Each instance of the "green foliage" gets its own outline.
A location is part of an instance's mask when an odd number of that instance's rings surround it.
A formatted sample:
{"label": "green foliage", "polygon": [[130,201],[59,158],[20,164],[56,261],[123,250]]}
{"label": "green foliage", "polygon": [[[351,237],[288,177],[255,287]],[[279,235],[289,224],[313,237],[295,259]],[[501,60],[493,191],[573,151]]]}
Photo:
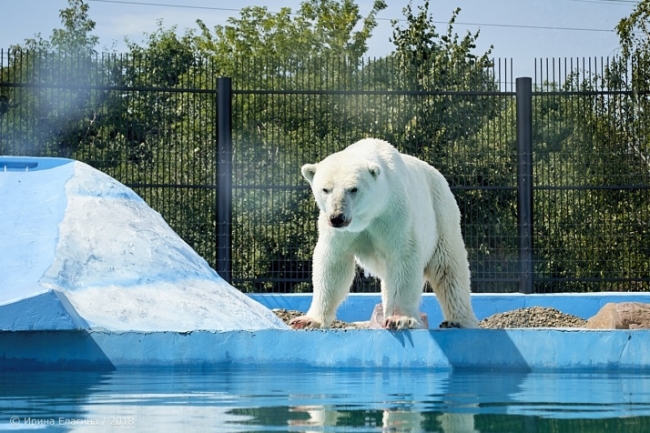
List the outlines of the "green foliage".
{"label": "green foliage", "polygon": [[[595,281],[603,279],[612,281],[606,287],[610,290],[622,291],[647,289],[647,284],[625,280],[648,275],[650,259],[650,225],[648,221],[650,210],[646,188],[650,183],[650,104],[647,97],[650,81],[650,43],[648,30],[650,1],[641,1],[628,18],[624,18],[617,26],[622,54],[607,64],[602,75],[580,78],[577,74],[569,76],[562,89],[567,95],[543,95],[537,98],[535,117],[544,128],[536,128],[534,137],[536,148],[535,174],[536,184],[548,187],[536,193],[535,205],[536,249],[540,258],[536,269],[547,282],[538,285],[538,291],[555,291],[557,283],[552,281],[562,281],[561,290],[574,291],[604,290],[605,285],[576,281],[582,279]],[[558,90],[558,84],[548,90]],[[636,190],[628,186],[642,186]]]}
{"label": "green foliage", "polygon": [[[235,95],[233,114],[234,167],[235,173],[233,238],[236,249],[233,259],[234,274],[244,276],[250,281],[236,284],[243,291],[267,291],[274,287],[281,290],[304,291],[311,286],[299,281],[310,279],[311,255],[316,236],[314,203],[299,170],[301,165],[325,157],[328,148],[341,145],[333,130],[340,130],[341,101],[339,97],[330,95],[262,95],[244,94]],[[230,18],[226,26],[216,26],[212,32],[199,20],[200,33],[193,36],[193,43],[199,56],[208,59],[220,74],[232,77],[234,85],[240,90],[340,89],[341,84],[354,81],[372,30],[376,25],[376,13],[386,7],[384,1],[376,1],[367,17],[362,21],[358,6],[351,1],[312,0],[303,2],[295,14],[286,7],[275,15],[262,7],[244,8],[238,18]],[[258,185],[269,185],[267,190]]]}
{"label": "green foliage", "polygon": [[403,11],[408,23],[406,28],[401,28],[397,20],[393,21],[394,30],[392,40],[396,48],[395,55],[400,61],[402,68],[412,79],[408,84],[419,90],[478,90],[482,85],[493,86],[493,81],[486,77],[484,71],[492,66],[490,56],[492,48],[480,55],[475,55],[476,44],[480,31],[473,34],[469,32],[462,38],[455,32],[453,26],[462,9],[458,8],[453,12],[445,35],[440,35],[436,30],[432,16],[429,12],[429,1],[425,1],[423,5],[419,7],[419,12],[414,15],[410,3]]}
{"label": "green foliage", "polygon": [[214,59],[221,73],[243,83],[247,81],[245,76],[247,72],[238,67],[244,60],[264,71],[264,77],[268,85],[281,85],[292,79],[287,73],[299,71],[307,62],[315,57],[326,59],[344,57],[356,64],[367,50],[367,41],[376,25],[376,14],[387,6],[383,0],[376,0],[368,16],[364,19],[360,29],[354,30],[361,19],[358,6],[352,0],[307,0],[302,3],[300,9],[293,14],[290,8],[282,8],[279,13],[271,13],[264,7],[247,7],[242,10],[239,18],[231,17],[225,26],[217,25],[212,32],[201,20],[197,21],[201,33],[195,37],[197,52],[201,56]]}
{"label": "green foliage", "polygon": [[15,51],[24,50],[47,52],[56,52],[60,54],[69,53],[76,56],[83,55],[90,55],[95,53],[94,47],[98,44],[98,37],[91,34],[95,27],[95,22],[91,20],[88,14],[89,9],[89,5],[84,3],[83,0],[68,0],[69,8],[62,9],[59,14],[64,28],[58,29],[54,29],[49,39],[43,39],[39,33],[33,38],[27,39],[23,45],[16,45],[10,48]]}
{"label": "green foliage", "polygon": [[[621,57],[621,62],[625,64],[633,63],[635,67],[631,71],[631,87],[640,90],[648,90],[650,82],[650,0],[641,0],[635,7],[631,15],[621,20],[615,28],[619,36],[622,54]],[[618,68],[617,73],[624,73],[624,70]],[[607,77],[610,81],[615,77]],[[623,83],[620,79],[616,82]]]}
{"label": "green foliage", "polygon": [[395,71],[398,75],[397,82],[403,88],[422,92],[403,113],[403,117],[396,123],[400,125],[399,132],[389,139],[396,143],[400,143],[405,151],[412,153],[420,149],[425,160],[433,161],[447,175],[451,174],[451,166],[455,165],[450,159],[448,143],[456,138],[475,134],[482,124],[498,112],[498,98],[471,94],[463,98],[449,92],[484,92],[497,90],[494,78],[490,73],[492,65],[490,57],[491,49],[480,55],[474,53],[479,32],[472,34],[468,32],[462,39],[454,30],[454,24],[461,10],[454,10],[444,36],[437,32],[429,11],[429,2],[425,1],[416,15],[408,5],[404,10],[408,27],[402,28],[394,21],[393,42],[396,48],[393,55],[397,63]]}
{"label": "green foliage", "polygon": [[[0,71],[1,79],[6,82],[36,85],[36,87],[1,88],[0,95],[1,116],[12,120],[5,131],[4,140],[0,140],[0,152],[15,153],[70,156],[83,140],[94,134],[93,125],[93,108],[95,104],[88,90],[81,87],[94,81],[98,73],[94,66],[92,58],[98,39],[91,34],[95,24],[88,16],[88,5],[79,0],[69,0],[69,7],[60,11],[63,28],[54,30],[48,41],[38,35],[25,41],[24,45],[14,45],[7,54],[9,66]],[[37,85],[64,86],[56,94],[50,89]],[[67,83],[75,83],[76,87],[67,87]]]}
{"label": "green foliage", "polygon": [[[649,167],[631,145],[638,136],[627,131],[626,121],[619,116],[621,104],[630,108],[637,105],[631,95],[598,93],[595,87],[603,77],[594,77],[581,82],[575,77],[570,77],[563,87],[567,94],[538,96],[534,115],[545,128],[535,128],[535,183],[542,188],[535,195],[536,249],[540,258],[536,269],[543,281],[538,286],[538,291],[556,291],[559,283],[562,290],[573,291],[613,290],[620,291],[637,290],[643,286],[624,280],[648,274],[648,246],[650,232],[647,217],[649,210],[646,190],[633,187],[650,184]],[[599,279],[611,280],[607,285],[595,284]],[[589,91],[582,94],[569,92],[577,89]]]}
{"label": "green foliage", "polygon": [[[477,111],[474,115],[478,116],[482,123],[475,134],[457,137],[448,151],[451,161],[452,179],[467,188],[457,191],[456,195],[461,211],[463,233],[471,265],[475,291],[480,285],[480,292],[512,292],[518,290],[516,281],[518,277],[517,192],[513,189],[516,185],[517,150],[515,101],[512,96],[492,96],[495,105],[500,107],[494,117],[494,107],[482,115]],[[475,283],[479,280],[515,280],[509,282]]]}

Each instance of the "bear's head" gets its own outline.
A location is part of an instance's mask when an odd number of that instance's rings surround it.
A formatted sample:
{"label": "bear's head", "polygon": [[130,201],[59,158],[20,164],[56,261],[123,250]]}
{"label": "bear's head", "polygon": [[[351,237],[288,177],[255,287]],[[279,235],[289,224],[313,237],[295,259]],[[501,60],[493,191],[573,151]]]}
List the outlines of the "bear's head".
{"label": "bear's head", "polygon": [[302,174],[310,184],[312,191],[321,213],[329,226],[335,229],[356,232],[363,231],[380,211],[384,201],[383,196],[386,192],[382,190],[382,171],[380,165],[374,162],[339,152],[331,155],[319,163],[304,165],[301,170]]}

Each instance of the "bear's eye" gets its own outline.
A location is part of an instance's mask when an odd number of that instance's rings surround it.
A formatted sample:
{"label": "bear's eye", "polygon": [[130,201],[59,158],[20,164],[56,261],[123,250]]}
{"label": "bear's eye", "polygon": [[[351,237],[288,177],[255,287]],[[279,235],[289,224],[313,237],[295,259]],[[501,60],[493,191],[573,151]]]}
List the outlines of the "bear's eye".
{"label": "bear's eye", "polygon": [[358,188],[356,187],[354,187],[350,189],[351,194],[352,193],[356,193],[358,190]]}
{"label": "bear's eye", "polygon": [[326,188],[323,188],[322,191],[323,193],[328,194],[330,193],[330,190]]}

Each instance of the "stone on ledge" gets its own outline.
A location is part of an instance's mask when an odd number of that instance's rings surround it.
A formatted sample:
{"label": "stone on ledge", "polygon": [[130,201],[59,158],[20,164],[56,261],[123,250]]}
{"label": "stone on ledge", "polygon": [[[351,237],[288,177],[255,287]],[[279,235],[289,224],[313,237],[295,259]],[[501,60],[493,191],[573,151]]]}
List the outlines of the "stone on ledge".
{"label": "stone on ledge", "polygon": [[588,320],[586,326],[587,329],[646,329],[650,328],[650,304],[639,303],[635,302],[624,302],[620,303],[609,303],[603,306],[599,312]]}

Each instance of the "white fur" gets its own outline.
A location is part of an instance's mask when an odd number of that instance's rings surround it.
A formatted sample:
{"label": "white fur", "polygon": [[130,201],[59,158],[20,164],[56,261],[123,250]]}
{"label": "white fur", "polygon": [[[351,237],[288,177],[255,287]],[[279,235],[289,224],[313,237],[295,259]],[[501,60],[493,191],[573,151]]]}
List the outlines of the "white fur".
{"label": "white fur", "polygon": [[416,158],[400,153],[387,142],[376,139],[364,139],[316,164],[307,164],[302,167],[302,174],[309,182],[320,211],[318,223],[319,237],[313,256],[313,301],[307,314],[293,320],[293,328],[328,327],[335,318],[337,308],[347,295],[355,274],[355,260],[366,270],[380,278],[385,327],[393,329],[416,328],[423,326],[418,315],[425,279],[430,282],[441,305],[446,322],[468,328],[476,327],[478,322],[472,310],[470,295],[470,277],[467,255],[461,233],[459,209],[446,180],[436,169]]}

